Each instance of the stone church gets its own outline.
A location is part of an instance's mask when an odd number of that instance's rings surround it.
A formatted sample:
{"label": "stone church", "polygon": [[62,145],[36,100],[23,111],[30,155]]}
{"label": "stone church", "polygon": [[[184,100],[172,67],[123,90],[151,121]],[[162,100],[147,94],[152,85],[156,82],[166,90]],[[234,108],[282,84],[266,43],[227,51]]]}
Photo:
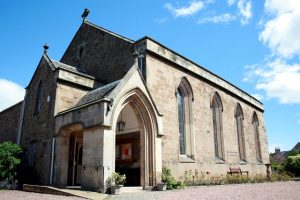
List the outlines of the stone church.
{"label": "stone church", "polygon": [[115,171],[127,175],[127,186],[141,186],[145,188],[156,184],[158,175],[162,170],[162,166],[168,166],[177,179],[186,171],[193,170],[218,175],[226,174],[230,167],[239,167],[251,175],[267,173],[265,164],[269,162],[263,103],[222,78],[149,37],[144,37],[138,40],[132,40],[87,21],[84,16],[83,22],[60,60],[56,61],[48,57],[47,46],[27,87],[24,100],[0,113],[0,141],[10,140],[21,144],[25,151],[25,164],[32,167],[40,184],[59,186],[78,185],[85,189],[96,190],[104,187],[106,179]]}

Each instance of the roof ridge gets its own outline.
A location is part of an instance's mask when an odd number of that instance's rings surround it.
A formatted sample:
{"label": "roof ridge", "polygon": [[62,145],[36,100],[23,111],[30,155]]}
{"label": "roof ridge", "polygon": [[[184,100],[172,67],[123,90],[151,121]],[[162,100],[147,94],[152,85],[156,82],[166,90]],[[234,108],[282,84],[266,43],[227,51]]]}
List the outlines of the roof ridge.
{"label": "roof ridge", "polygon": [[131,39],[126,37],[114,32],[99,26],[90,22],[86,20],[85,19],[83,23],[91,26],[105,32],[115,36],[121,39],[131,43],[135,43],[135,41]]}

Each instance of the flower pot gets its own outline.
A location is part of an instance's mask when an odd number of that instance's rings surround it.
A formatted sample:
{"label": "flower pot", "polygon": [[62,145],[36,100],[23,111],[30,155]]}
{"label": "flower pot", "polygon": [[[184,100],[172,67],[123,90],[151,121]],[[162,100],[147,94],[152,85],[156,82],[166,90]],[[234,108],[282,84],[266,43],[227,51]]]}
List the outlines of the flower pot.
{"label": "flower pot", "polygon": [[165,191],[167,188],[167,184],[165,183],[157,183],[156,187],[158,191]]}
{"label": "flower pot", "polygon": [[120,194],[122,193],[122,189],[123,185],[112,185],[114,186],[110,186],[110,190],[111,194],[117,194],[115,195]]}

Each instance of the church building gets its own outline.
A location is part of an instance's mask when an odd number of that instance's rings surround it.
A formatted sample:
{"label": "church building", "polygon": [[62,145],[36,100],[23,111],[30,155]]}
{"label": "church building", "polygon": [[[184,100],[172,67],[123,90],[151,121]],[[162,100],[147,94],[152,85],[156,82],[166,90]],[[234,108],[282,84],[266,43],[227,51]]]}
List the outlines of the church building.
{"label": "church building", "polygon": [[145,188],[157,185],[157,177],[162,171],[163,166],[169,167],[176,178],[183,176],[185,172],[190,170],[217,175],[225,175],[230,167],[240,168],[244,171],[249,171],[249,176],[266,173],[265,164],[269,163],[269,158],[263,104],[252,96],[210,71],[151,38],[146,36],[138,40],[132,40],[91,23],[84,16],[83,22],[60,60],[56,61],[49,57],[47,45],[43,46],[45,50],[27,87],[24,100],[0,113],[0,142],[10,140],[18,143],[25,149],[25,164],[32,168],[39,184],[59,186],[81,185],[83,189],[96,190],[105,188],[105,181],[114,171],[126,174],[128,186],[141,186]]}

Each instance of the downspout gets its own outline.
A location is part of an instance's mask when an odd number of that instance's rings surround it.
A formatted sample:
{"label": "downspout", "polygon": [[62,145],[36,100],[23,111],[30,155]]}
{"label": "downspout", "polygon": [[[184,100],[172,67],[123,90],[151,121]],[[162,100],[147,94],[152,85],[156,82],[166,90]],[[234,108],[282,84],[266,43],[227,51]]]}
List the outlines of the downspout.
{"label": "downspout", "polygon": [[54,162],[54,157],[55,143],[55,137],[52,138],[52,142],[51,157],[51,164],[50,168],[51,166],[50,171],[50,185],[52,185],[53,181],[53,176]]}
{"label": "downspout", "polygon": [[16,141],[19,146],[21,143],[21,136],[23,124],[23,120],[24,116],[25,105],[27,94],[27,89],[25,92],[25,95],[22,103],[21,110],[19,118],[18,126],[17,137],[17,141]]}

